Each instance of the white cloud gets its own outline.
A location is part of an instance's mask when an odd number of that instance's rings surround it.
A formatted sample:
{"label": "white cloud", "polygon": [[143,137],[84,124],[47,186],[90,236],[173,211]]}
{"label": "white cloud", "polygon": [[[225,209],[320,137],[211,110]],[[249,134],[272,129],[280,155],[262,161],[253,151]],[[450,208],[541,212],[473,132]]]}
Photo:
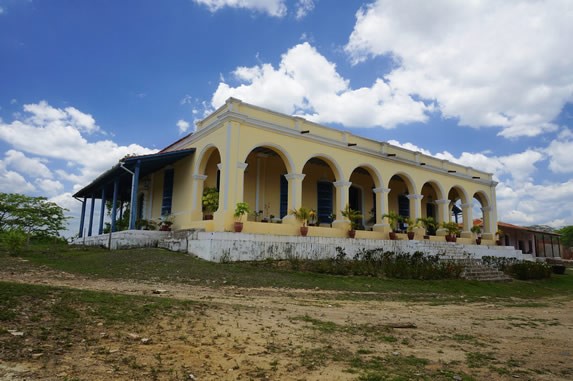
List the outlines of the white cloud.
{"label": "white cloud", "polygon": [[305,17],[315,8],[315,4],[313,0],[298,0],[295,7],[296,7],[295,17],[298,21],[299,20]]}
{"label": "white cloud", "polygon": [[[77,210],[79,203],[71,198],[70,187],[74,193],[93,180],[103,172],[116,164],[118,160],[128,154],[149,154],[157,151],[134,144],[123,146],[109,140],[88,140],[84,135],[88,136],[99,129],[91,116],[71,107],[63,110],[51,107],[47,102],[43,101],[37,104],[29,104],[24,106],[25,113],[9,124],[0,120],[0,138],[14,148],[7,151],[4,160],[0,160],[0,183],[4,185],[1,191],[51,196],[60,206],[73,205]],[[66,164],[65,169],[50,170],[46,164],[52,165],[55,161]]]}
{"label": "white cloud", "polygon": [[318,123],[340,123],[350,127],[366,127],[381,126],[390,129],[401,123],[427,120],[426,112],[433,108],[413,99],[408,95],[392,87],[380,78],[370,87],[351,89],[348,81],[337,72],[336,66],[319,53],[309,43],[305,42],[292,48],[281,57],[281,61],[277,70],[270,64],[263,64],[252,67],[238,67],[234,72],[235,78],[243,84],[233,87],[224,82],[220,83],[212,98],[212,106],[216,108],[223,104],[226,99],[232,96],[251,103],[289,114],[295,113]]}
{"label": "white cloud", "polygon": [[195,3],[207,6],[211,12],[215,12],[225,7],[247,9],[265,13],[271,16],[277,17],[281,17],[285,16],[287,12],[287,8],[285,4],[285,0],[193,0]]}
{"label": "white cloud", "polygon": [[519,0],[508,2],[492,0],[475,1],[470,3],[451,0],[432,1],[418,0],[399,2],[388,0],[378,0],[356,12],[357,21],[345,49],[356,64],[375,55],[393,57],[398,67],[384,77],[390,87],[409,95],[416,94],[425,99],[437,101],[437,106],[444,116],[459,118],[461,124],[475,127],[484,126],[502,126],[500,135],[509,138],[537,135],[557,129],[552,122],[566,103],[573,100],[573,52],[570,48],[570,37],[573,33],[573,9],[568,0],[541,1]]}
{"label": "white cloud", "polygon": [[179,130],[180,135],[181,134],[184,133],[189,129],[190,125],[187,121],[180,119],[176,124]]}
{"label": "white cloud", "polygon": [[550,143],[546,150],[547,153],[550,157],[549,168],[556,173],[573,173],[573,132],[566,130],[560,134],[558,139],[555,140]]}
{"label": "white cloud", "polygon": [[2,185],[2,192],[9,193],[27,193],[34,192],[36,189],[33,184],[29,183],[22,175],[18,173],[13,171],[9,171],[5,169],[0,165],[0,182]]}
{"label": "white cloud", "polygon": [[58,194],[64,190],[64,185],[60,182],[56,180],[44,179],[37,179],[35,182],[44,195],[51,196],[57,195]]}
{"label": "white cloud", "polygon": [[14,150],[8,150],[5,154],[4,162],[5,166],[28,176],[50,179],[53,177],[51,170],[45,165],[43,160],[36,158],[29,158],[24,153]]}

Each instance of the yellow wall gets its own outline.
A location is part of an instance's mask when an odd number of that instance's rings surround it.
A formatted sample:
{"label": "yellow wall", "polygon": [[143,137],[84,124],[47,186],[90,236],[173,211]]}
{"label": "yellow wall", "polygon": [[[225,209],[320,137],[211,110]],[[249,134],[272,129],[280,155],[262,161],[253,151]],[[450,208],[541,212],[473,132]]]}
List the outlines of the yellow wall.
{"label": "yellow wall", "polygon": [[[495,185],[490,174],[393,146],[315,124],[302,119],[288,116],[230,99],[227,103],[199,124],[196,132],[169,149],[196,148],[193,158],[176,162],[173,213],[177,217],[174,228],[185,228],[200,220],[201,193],[205,186],[216,186],[217,164],[222,164],[220,206],[211,229],[230,230],[233,222],[233,212],[237,202],[245,201],[254,209],[263,210],[265,215],[280,215],[280,176],[305,174],[302,184],[296,185],[296,180],[289,184],[289,204],[317,209],[316,182],[321,181],[350,182],[362,190],[364,222],[368,221],[373,204],[372,188],[389,188],[387,210],[398,210],[397,195],[406,193],[425,196],[421,201],[410,200],[410,210],[418,205],[420,216],[426,216],[426,203],[430,196],[433,200],[446,197],[454,186],[463,198],[471,201],[476,192],[481,192],[493,208],[491,221],[496,220],[495,207]],[[153,214],[158,217],[161,205],[163,175],[160,171],[153,176]],[[258,147],[265,147],[278,154],[260,158],[252,151]],[[410,183],[410,189],[402,182],[390,179],[396,174]],[[308,162],[313,158],[324,160],[326,167]],[[257,173],[259,174],[259,206],[256,205]],[[196,175],[207,175],[205,180],[196,180]],[[297,185],[301,196],[296,196]],[[337,208],[335,196],[333,208]]]}

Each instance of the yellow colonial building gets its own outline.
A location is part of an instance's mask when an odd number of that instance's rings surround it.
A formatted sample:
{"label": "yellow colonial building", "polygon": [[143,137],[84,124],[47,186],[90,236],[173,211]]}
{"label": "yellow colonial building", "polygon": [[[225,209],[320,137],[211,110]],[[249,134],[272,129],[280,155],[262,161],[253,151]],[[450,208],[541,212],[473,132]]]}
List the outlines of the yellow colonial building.
{"label": "yellow colonial building", "polygon": [[[347,131],[336,130],[300,118],[279,113],[230,98],[223,106],[197,124],[196,131],[153,155],[128,157],[74,195],[83,199],[80,237],[84,234],[86,210],[91,198],[87,235],[92,235],[95,199],[102,200],[98,234],[102,232],[105,200],[129,201],[131,206],[130,228],[135,229],[137,220],[159,220],[162,215],[169,215],[173,222],[173,230],[196,229],[208,232],[229,232],[233,230],[234,214],[237,203],[245,201],[256,214],[250,214],[242,233],[269,234],[281,236],[298,235],[300,223],[288,212],[303,207],[315,210],[316,216],[308,236],[346,238],[349,222],[341,213],[347,205],[363,215],[356,238],[385,240],[389,238],[389,223],[383,216],[391,211],[411,218],[432,217],[438,222],[447,222],[457,218],[463,227],[459,243],[473,243],[471,230],[473,218],[484,218],[483,244],[493,244],[497,224],[495,183],[491,174],[381,142],[357,136]],[[206,188],[219,190],[218,206],[211,219],[206,219],[202,199]],[[445,233],[440,229],[430,240],[443,242]],[[424,230],[417,227],[415,239],[423,240]],[[112,231],[117,218],[114,208],[112,215]]]}

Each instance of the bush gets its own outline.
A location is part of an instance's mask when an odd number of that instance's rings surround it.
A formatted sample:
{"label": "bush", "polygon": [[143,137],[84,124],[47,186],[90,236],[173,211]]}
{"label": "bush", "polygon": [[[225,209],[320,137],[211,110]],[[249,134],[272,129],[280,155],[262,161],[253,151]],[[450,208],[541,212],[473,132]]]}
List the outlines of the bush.
{"label": "bush", "polygon": [[462,265],[454,262],[441,260],[438,255],[425,255],[421,252],[410,254],[396,253],[380,249],[364,250],[359,251],[352,259],[348,259],[343,247],[336,247],[337,255],[332,258],[316,260],[305,260],[298,258],[288,258],[286,261],[291,269],[295,270],[338,275],[352,275],[409,279],[446,279],[459,278],[463,269]]}
{"label": "bush", "polygon": [[1,240],[3,244],[11,255],[16,255],[20,253],[22,249],[26,244],[27,240],[27,236],[23,231],[15,229],[16,230],[10,230],[1,234]]}
{"label": "bush", "polygon": [[487,265],[495,268],[519,280],[530,280],[550,278],[552,270],[550,265],[543,262],[520,261],[514,258],[483,257],[482,262]]}

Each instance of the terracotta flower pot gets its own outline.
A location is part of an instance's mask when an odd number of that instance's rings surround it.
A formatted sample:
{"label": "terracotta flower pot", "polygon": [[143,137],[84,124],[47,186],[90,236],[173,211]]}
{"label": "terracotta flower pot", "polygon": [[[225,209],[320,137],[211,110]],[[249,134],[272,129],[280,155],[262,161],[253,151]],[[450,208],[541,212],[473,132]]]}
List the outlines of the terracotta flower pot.
{"label": "terracotta flower pot", "polygon": [[356,230],[349,230],[348,233],[348,237],[351,238],[355,238],[356,232]]}
{"label": "terracotta flower pot", "polygon": [[207,214],[203,216],[203,220],[213,220],[213,215],[211,214]]}
{"label": "terracotta flower pot", "polygon": [[234,231],[236,232],[240,232],[238,233],[242,232],[243,228],[243,222],[234,222]]}
{"label": "terracotta flower pot", "polygon": [[393,232],[389,232],[389,238],[392,240],[396,240],[397,236],[395,232],[391,231]]}
{"label": "terracotta flower pot", "polygon": [[479,237],[477,238],[476,239],[476,245],[481,245],[481,241],[482,239],[483,238]]}
{"label": "terracotta flower pot", "polygon": [[308,232],[308,227],[306,226],[301,226],[300,229],[301,236],[307,236]]}
{"label": "terracotta flower pot", "polygon": [[413,240],[415,236],[415,232],[407,232],[407,235],[409,240]]}

